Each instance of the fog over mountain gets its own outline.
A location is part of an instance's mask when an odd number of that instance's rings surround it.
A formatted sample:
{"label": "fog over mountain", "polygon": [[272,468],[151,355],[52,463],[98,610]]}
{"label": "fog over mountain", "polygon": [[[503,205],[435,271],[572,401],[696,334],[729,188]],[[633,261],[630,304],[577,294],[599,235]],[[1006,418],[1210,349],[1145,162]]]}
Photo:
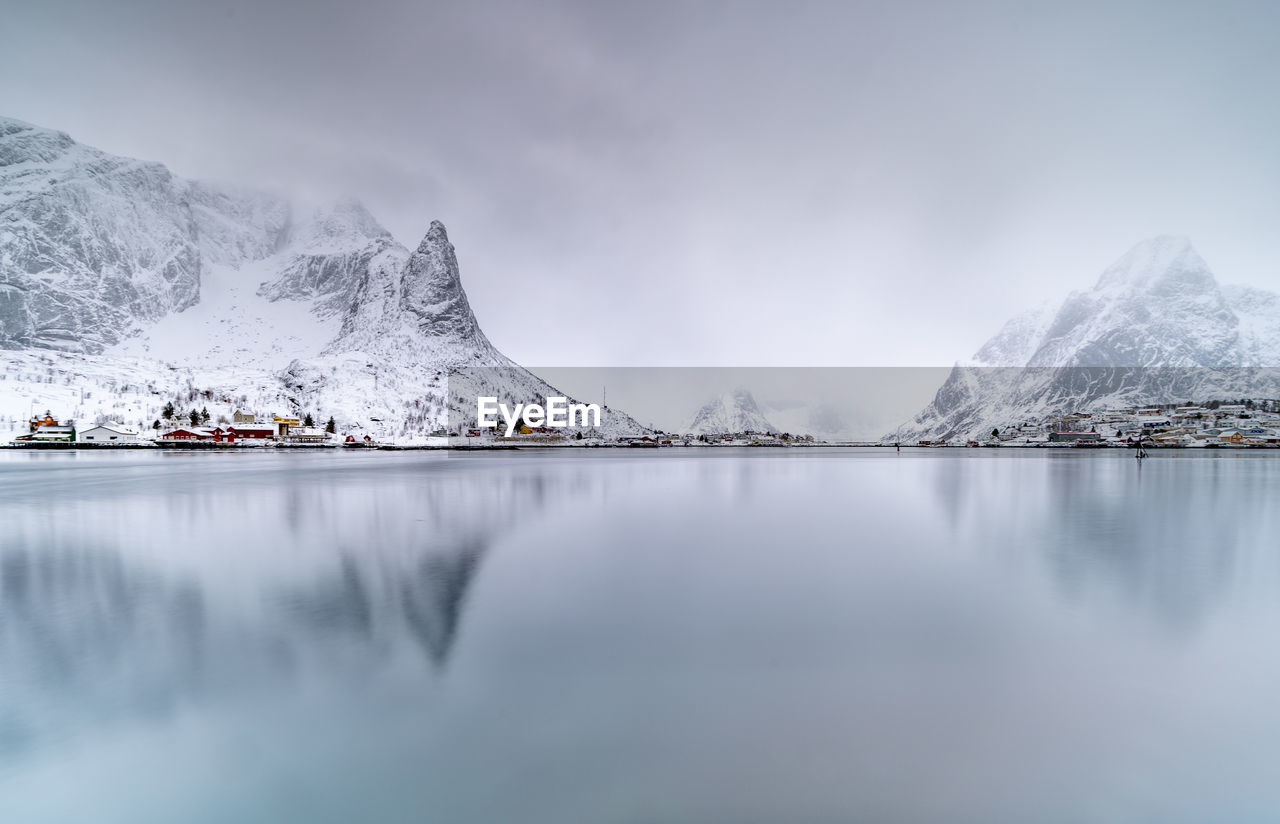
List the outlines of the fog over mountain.
{"label": "fog over mountain", "polygon": [[8,4],[0,37],[0,113],[54,127],[119,156],[160,159],[179,177],[283,191],[309,207],[354,194],[405,247],[415,248],[432,217],[442,218],[463,255],[468,298],[492,343],[519,363],[546,366],[946,366],[973,350],[1019,310],[1083,287],[1136,241],[1164,232],[1187,233],[1224,281],[1280,291],[1280,157],[1275,150],[1279,6],[1262,2],[1216,6],[1173,0],[1070,4],[912,0],[895,4],[735,1],[598,4],[579,0],[316,4],[297,0],[198,2],[191,0],[48,1]]}
{"label": "fog over mountain", "polygon": [[[481,393],[518,403],[561,393],[499,352],[480,327],[461,282],[458,259],[443,224],[435,220],[413,251],[399,243],[360,202],[347,198],[304,209],[284,196],[183,179],[160,164],[118,157],[81,144],[59,131],[0,117],[0,347],[9,351],[5,416],[15,421],[48,404],[82,419],[108,416],[145,426],[169,399],[200,396],[228,405],[332,415],[360,431],[414,438],[445,427],[456,430],[473,415],[469,399]],[[1267,372],[1232,371],[1276,366],[1280,356],[1280,296],[1255,287],[1223,286],[1184,236],[1158,236],[1137,245],[1103,273],[1094,286],[1014,318],[947,378],[931,405],[893,437],[971,437],[1017,419],[1093,407],[1209,397],[1280,395]],[[846,440],[876,417],[810,389],[761,409],[745,388],[709,403],[681,427],[687,432],[779,431]],[[644,428],[620,411],[606,415],[606,435],[637,433]],[[461,373],[466,392],[449,393],[449,376]]]}
{"label": "fog over mountain", "polygon": [[[481,330],[461,283],[458,261],[443,224],[435,220],[413,252],[398,243],[358,201],[346,199],[306,212],[282,197],[181,179],[161,164],[117,157],[80,144],[62,132],[0,117],[0,349],[8,350],[4,415],[17,420],[37,401],[62,406],[58,415],[95,418],[106,415],[145,426],[169,400],[215,402],[273,411],[335,415],[347,426],[401,436],[423,436],[468,411],[465,397],[449,391],[449,373],[471,369],[470,382],[501,398],[529,402],[560,393],[498,352]],[[603,420],[605,431],[643,429],[618,412]],[[49,399],[45,384],[60,384],[78,391],[76,399]]]}
{"label": "fog over mountain", "polygon": [[1092,289],[1070,293],[1058,306],[1048,305],[1012,319],[968,361],[957,364],[931,404],[901,431],[903,437],[981,437],[994,428],[1034,417],[1098,408],[1221,398],[1280,397],[1280,296],[1257,289],[1222,285],[1185,236],[1158,236],[1138,244],[1103,273]]}

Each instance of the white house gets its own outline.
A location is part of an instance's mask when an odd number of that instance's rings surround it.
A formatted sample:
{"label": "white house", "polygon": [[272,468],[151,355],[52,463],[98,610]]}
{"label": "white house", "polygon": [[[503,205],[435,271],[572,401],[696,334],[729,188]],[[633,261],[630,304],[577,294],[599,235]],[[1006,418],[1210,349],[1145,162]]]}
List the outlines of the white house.
{"label": "white house", "polygon": [[109,444],[137,443],[139,440],[137,432],[118,424],[110,423],[80,431],[77,435],[77,441]]}
{"label": "white house", "polygon": [[330,441],[330,434],[323,429],[311,427],[291,427],[285,439],[288,443],[325,443]]}

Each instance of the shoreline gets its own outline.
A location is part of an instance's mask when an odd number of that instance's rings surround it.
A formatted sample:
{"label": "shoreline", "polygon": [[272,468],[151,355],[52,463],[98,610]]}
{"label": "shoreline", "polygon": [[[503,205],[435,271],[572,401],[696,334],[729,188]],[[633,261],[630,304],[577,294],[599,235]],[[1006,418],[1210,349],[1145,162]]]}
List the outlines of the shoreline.
{"label": "shoreline", "polygon": [[[0,450],[13,451],[186,451],[246,452],[251,453],[273,450],[332,451],[443,451],[454,452],[536,450],[645,449],[672,449],[695,450],[720,449],[779,449],[788,450],[823,449],[844,449],[935,450],[958,450],[1037,449],[1080,452],[1106,452],[1135,449],[1133,445],[1125,444],[1083,447],[1072,444],[1047,443],[955,445],[931,445],[903,444],[899,447],[879,442],[810,443],[800,444],[770,443],[701,443],[695,444],[639,445],[628,443],[544,443],[522,442],[509,444],[493,443],[478,445],[429,444],[381,444],[374,446],[358,446],[311,444],[279,444],[244,446],[222,443],[188,443],[166,444],[144,443],[115,444],[61,443],[0,444]],[[1150,452],[1177,451],[1195,451],[1280,450],[1280,444],[1210,444],[1202,446],[1165,445],[1157,446],[1148,444],[1144,447]]]}

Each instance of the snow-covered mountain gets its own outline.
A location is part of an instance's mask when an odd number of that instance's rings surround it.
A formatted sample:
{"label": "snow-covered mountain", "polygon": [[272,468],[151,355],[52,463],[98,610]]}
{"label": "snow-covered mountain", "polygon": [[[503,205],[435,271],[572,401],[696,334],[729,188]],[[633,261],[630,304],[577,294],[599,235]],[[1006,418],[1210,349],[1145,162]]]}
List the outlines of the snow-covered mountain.
{"label": "snow-covered mountain", "polygon": [[[560,393],[495,350],[480,328],[461,283],[457,257],[442,223],[434,222],[414,252],[399,244],[360,203],[348,200],[305,212],[281,197],[184,180],[159,164],[118,157],[74,142],[67,134],[0,117],[0,349],[7,350],[0,416],[12,420],[48,406],[63,417],[116,418],[145,427],[167,401],[216,407],[251,406],[259,410],[333,415],[346,428],[394,437],[415,437],[448,425],[450,403],[461,416],[464,405],[460,390],[449,393],[449,375],[460,369],[481,370],[488,390],[506,400],[532,401]],[[644,429],[618,411],[605,415],[603,435],[630,434]]]}
{"label": "snow-covered mountain", "polygon": [[1185,237],[1161,236],[1139,243],[1103,273],[1092,290],[1071,293],[1059,306],[1047,306],[1011,320],[966,363],[957,364],[931,404],[902,430],[902,437],[978,437],[1010,422],[1085,409],[1199,399],[1280,396],[1280,357],[1280,296],[1252,288],[1220,286],[1211,270]]}
{"label": "snow-covered mountain", "polygon": [[764,416],[751,393],[744,389],[738,389],[710,400],[696,411],[686,424],[680,428],[681,434],[706,435],[749,432],[768,433],[780,431]]}
{"label": "snow-covered mountain", "polygon": [[173,176],[163,165],[116,157],[73,142],[68,135],[0,117],[0,348],[43,348],[97,353],[144,325],[194,305],[200,299],[201,275],[215,265],[235,265],[274,253],[290,220],[285,203],[267,196],[218,190]]}

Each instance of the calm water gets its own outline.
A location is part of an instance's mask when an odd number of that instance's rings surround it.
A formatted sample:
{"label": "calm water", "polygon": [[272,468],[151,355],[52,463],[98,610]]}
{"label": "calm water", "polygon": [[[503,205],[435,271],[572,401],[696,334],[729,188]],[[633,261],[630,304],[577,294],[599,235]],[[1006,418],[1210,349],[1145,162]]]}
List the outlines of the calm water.
{"label": "calm water", "polygon": [[1234,452],[1157,453],[1140,467],[1126,452],[660,451],[510,454],[0,454],[0,820],[7,822],[344,822],[879,822],[1274,821],[1280,809],[1280,455]]}

